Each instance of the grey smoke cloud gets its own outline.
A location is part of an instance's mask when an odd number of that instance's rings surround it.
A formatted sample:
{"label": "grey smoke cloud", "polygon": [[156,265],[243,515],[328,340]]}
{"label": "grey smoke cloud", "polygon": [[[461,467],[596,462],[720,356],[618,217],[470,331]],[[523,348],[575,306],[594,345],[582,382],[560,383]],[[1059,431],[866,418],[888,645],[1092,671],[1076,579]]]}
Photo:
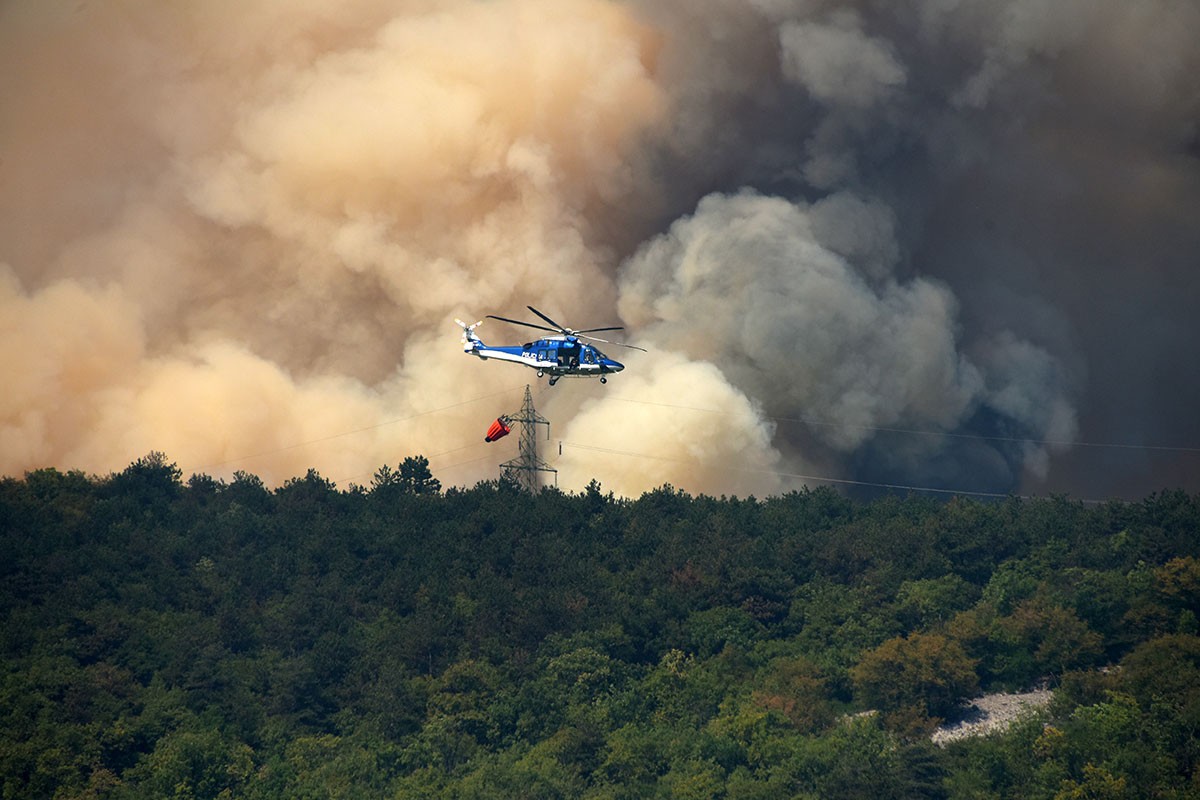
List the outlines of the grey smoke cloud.
{"label": "grey smoke cloud", "polygon": [[[857,451],[881,428],[909,428],[934,432],[956,432],[982,410],[1005,417],[1027,437],[1071,440],[1075,434],[1074,411],[1060,384],[1057,363],[1048,352],[1008,332],[978,345],[978,359],[969,358],[959,340],[956,299],[943,283],[922,278],[900,281],[885,277],[872,286],[864,276],[880,273],[880,254],[896,249],[878,236],[848,237],[857,226],[873,234],[886,229],[886,215],[872,216],[871,205],[845,195],[830,196],[814,207],[743,192],[735,196],[711,195],[702,200],[694,215],[676,221],[669,231],[648,243],[624,265],[619,309],[652,349],[676,351],[717,366],[733,384],[759,400],[770,417],[815,419],[811,434],[842,454]],[[873,268],[860,269],[821,240],[823,236]],[[1031,446],[1024,455],[1044,473],[1045,449]],[[829,223],[843,219],[848,228]]]}
{"label": "grey smoke cloud", "polygon": [[781,24],[779,34],[782,68],[786,78],[803,86],[816,99],[826,103],[861,108],[867,108],[881,101],[905,82],[905,70],[892,53],[887,41],[865,35],[860,28],[860,19],[852,11],[832,14],[830,23],[790,21]]}
{"label": "grey smoke cloud", "polygon": [[[899,7],[871,2],[568,2],[433,0],[411,4],[358,0],[332,10],[319,2],[227,6],[8,4],[0,8],[0,349],[9,377],[0,400],[0,473],[51,465],[107,473],[152,449],[217,475],[247,468],[276,483],[315,465],[329,478],[367,481],[375,466],[423,451],[451,484],[491,477],[511,452],[473,448],[493,415],[514,409],[530,373],[461,356],[453,317],[516,316],[529,303],[574,326],[625,322],[630,336],[652,349],[607,386],[565,383],[536,398],[563,440],[559,482],[576,489],[592,478],[628,495],[668,482],[696,492],[766,494],[802,484],[794,475],[979,489],[1136,495],[1165,485],[1200,486],[1194,453],[1066,448],[1051,441],[1200,445],[1196,255],[1200,250],[1200,6],[1164,0],[1127,4],[917,0]],[[490,342],[521,342],[528,334],[496,323],[481,330]]]}

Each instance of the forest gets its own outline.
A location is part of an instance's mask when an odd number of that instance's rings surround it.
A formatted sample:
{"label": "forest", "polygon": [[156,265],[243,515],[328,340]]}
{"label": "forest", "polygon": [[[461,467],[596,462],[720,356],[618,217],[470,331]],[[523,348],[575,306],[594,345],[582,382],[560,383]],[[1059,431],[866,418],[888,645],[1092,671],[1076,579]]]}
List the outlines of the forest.
{"label": "forest", "polygon": [[[860,502],[823,488],[761,498],[693,496],[667,485],[634,499],[616,498],[594,482],[578,495],[548,488],[533,494],[501,481],[443,490],[420,455],[380,468],[369,485],[340,489],[313,470],[272,490],[253,474],[187,477],[160,452],[105,477],[45,468],[0,480],[0,795],[4,798],[962,798],[1200,798],[1200,496],[1166,490],[1135,502],[1086,504],[1063,497],[987,501],[892,495]],[[999,732],[935,746],[928,734],[972,696],[1037,686],[1053,689],[1053,701]]]}

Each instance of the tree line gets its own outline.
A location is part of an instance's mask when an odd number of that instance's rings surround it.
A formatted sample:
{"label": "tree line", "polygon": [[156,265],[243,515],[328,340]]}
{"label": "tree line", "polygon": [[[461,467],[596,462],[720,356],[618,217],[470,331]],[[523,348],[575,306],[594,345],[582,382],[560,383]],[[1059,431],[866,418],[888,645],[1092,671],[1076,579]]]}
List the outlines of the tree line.
{"label": "tree line", "polygon": [[[164,455],[154,452],[109,477],[46,469],[0,480],[0,795],[4,798],[748,798],[811,797],[1058,798],[1199,796],[1200,664],[1200,497],[1168,490],[1137,501],[1087,505],[1062,497],[989,501],[890,496],[859,503],[825,488],[763,498],[694,496],[666,485],[635,499],[616,498],[594,482],[577,495],[548,488],[534,495],[501,481],[443,490],[420,455],[380,469],[369,485],[340,489],[313,470],[272,490],[253,474],[184,476]],[[934,747],[928,734],[979,692],[1027,688],[1041,682],[1054,689],[1054,701],[1002,733]]]}

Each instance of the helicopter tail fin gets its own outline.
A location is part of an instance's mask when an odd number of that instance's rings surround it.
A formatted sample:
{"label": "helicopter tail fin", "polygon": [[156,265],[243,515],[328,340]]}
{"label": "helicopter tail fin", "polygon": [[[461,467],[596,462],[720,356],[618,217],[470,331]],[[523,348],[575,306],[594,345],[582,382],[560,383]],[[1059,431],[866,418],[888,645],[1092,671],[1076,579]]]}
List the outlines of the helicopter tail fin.
{"label": "helicopter tail fin", "polygon": [[481,320],[469,325],[460,319],[455,318],[455,322],[463,329],[461,341],[463,345],[464,352],[471,352],[479,345],[483,344],[482,340],[475,334],[475,329],[484,322]]}

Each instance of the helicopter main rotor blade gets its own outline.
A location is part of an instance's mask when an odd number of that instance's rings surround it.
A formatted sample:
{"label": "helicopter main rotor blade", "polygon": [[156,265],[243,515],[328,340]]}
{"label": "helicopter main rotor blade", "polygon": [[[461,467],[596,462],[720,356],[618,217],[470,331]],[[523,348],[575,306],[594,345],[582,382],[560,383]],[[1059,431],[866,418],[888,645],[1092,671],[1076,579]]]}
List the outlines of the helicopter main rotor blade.
{"label": "helicopter main rotor blade", "polygon": [[487,315],[487,317],[514,324],[552,332],[561,332],[561,330],[557,328],[552,328],[523,321],[516,320],[493,315]]}
{"label": "helicopter main rotor blade", "polygon": [[573,332],[569,329],[562,326],[532,306],[527,306],[528,309],[554,327],[555,330],[565,335],[569,335]]}
{"label": "helicopter main rotor blade", "polygon": [[[644,352],[649,352],[645,348],[627,343],[606,341],[606,343],[612,345],[619,346]],[[604,339],[599,341],[605,341]]]}
{"label": "helicopter main rotor blade", "polygon": [[646,349],[638,346],[620,342],[616,342],[592,336],[576,334],[581,338],[605,343],[637,350],[644,352],[648,352]]}
{"label": "helicopter main rotor blade", "polygon": [[532,306],[526,306],[529,310],[554,327],[549,327],[490,314],[486,317],[514,324],[541,330],[553,332],[576,337],[624,347],[644,352],[648,352],[645,348],[620,342],[615,342],[598,337],[586,335],[595,332],[617,330],[624,330],[623,326],[613,326],[601,327],[576,331],[562,326]]}

